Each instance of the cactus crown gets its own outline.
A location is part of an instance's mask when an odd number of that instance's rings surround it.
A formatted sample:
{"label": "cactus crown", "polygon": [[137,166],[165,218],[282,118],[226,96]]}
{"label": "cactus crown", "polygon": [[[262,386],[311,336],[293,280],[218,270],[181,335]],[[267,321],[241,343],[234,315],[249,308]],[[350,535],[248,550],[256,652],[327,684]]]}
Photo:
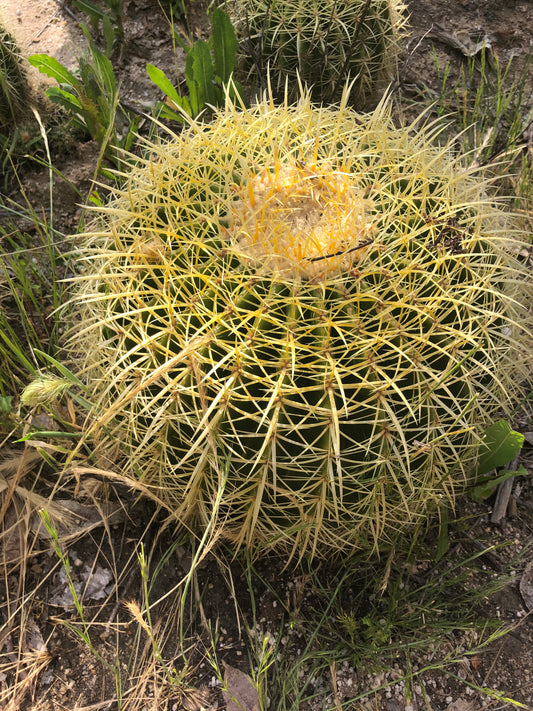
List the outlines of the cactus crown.
{"label": "cactus crown", "polygon": [[275,96],[282,99],[286,93],[291,101],[299,95],[298,81],[308,86],[315,101],[339,100],[347,79],[352,79],[351,98],[359,107],[363,107],[375,96],[378,85],[390,80],[397,61],[406,20],[406,5],[399,0],[347,0],[341,3],[331,0],[226,0],[225,4],[236,26],[241,48],[243,69],[248,72],[247,84],[255,83],[264,88],[266,78],[269,73]]}
{"label": "cactus crown", "polygon": [[124,443],[131,472],[155,489],[182,520],[206,526],[216,500],[221,531],[239,544],[316,552],[352,546],[380,546],[443,502],[451,502],[470,475],[481,430],[499,410],[515,402],[521,375],[529,369],[530,355],[521,330],[528,327],[526,306],[531,294],[531,277],[513,256],[513,219],[488,200],[482,176],[471,174],[447,148],[434,147],[435,129],[394,128],[385,103],[365,117],[346,109],[347,95],[339,107],[315,109],[305,96],[297,106],[275,106],[266,99],[247,111],[229,105],[208,125],[194,124],[178,137],[151,146],[151,155],[131,173],[128,184],[100,214],[95,231],[87,236],[86,268],[72,303],[81,319],[72,334],[99,402],[94,427]]}
{"label": "cactus crown", "polygon": [[368,204],[350,173],[333,167],[330,163],[308,164],[300,160],[281,161],[275,157],[273,164],[256,175],[247,177],[237,189],[237,199],[229,205],[230,224],[228,238],[240,247],[256,270],[292,278],[300,275],[304,278],[314,278],[347,268],[353,260],[355,252],[367,245],[371,227],[364,214]]}

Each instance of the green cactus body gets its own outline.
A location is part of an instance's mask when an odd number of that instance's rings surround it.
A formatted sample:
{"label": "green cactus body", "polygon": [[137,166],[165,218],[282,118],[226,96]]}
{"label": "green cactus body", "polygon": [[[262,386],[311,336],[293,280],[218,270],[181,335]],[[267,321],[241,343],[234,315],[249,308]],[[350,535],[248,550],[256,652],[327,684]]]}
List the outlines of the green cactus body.
{"label": "green cactus body", "polygon": [[10,128],[28,113],[28,102],[30,90],[20,51],[13,37],[0,24],[0,128]]}
{"label": "green cactus body", "polygon": [[264,86],[268,73],[275,97],[284,98],[286,90],[290,101],[299,97],[299,81],[311,88],[313,100],[326,102],[339,99],[348,78],[352,79],[351,99],[361,108],[374,98],[379,86],[390,80],[397,61],[404,27],[406,23],[405,4],[397,0],[350,0],[340,3],[330,0],[234,0],[223,3],[230,13],[236,27],[242,53],[242,68],[248,75],[245,82]]}
{"label": "green cactus body", "polygon": [[482,177],[467,171],[448,149],[434,147],[434,131],[392,127],[386,105],[363,117],[341,107],[314,109],[305,98],[296,106],[275,106],[266,100],[246,112],[229,105],[208,125],[194,124],[177,138],[151,146],[151,156],[131,173],[128,184],[102,212],[94,232],[88,236],[87,266],[72,302],[81,320],[71,338],[85,356],[85,371],[98,399],[94,426],[104,438],[124,442],[129,468],[186,523],[206,527],[216,500],[219,531],[239,545],[318,553],[350,546],[377,547],[394,539],[398,531],[421,522],[437,505],[451,503],[473,470],[480,433],[496,414],[515,403],[521,376],[531,365],[526,340],[531,277],[513,256],[513,219],[489,202]]}

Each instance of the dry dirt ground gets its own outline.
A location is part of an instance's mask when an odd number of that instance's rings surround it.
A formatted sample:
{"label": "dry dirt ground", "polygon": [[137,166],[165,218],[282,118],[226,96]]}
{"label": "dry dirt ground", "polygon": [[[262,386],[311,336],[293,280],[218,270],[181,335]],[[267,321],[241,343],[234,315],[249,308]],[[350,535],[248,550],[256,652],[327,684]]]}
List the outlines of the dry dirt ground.
{"label": "dry dirt ground", "polygon": [[[515,486],[509,512],[500,524],[490,523],[491,500],[479,505],[467,502],[460,511],[464,522],[452,529],[451,556],[466,557],[492,545],[507,544],[483,557],[478,575],[489,577],[511,572],[511,583],[482,603],[477,613],[489,620],[509,621],[515,629],[473,658],[466,654],[475,637],[466,635],[458,641],[466,653],[451,669],[453,676],[433,669],[419,675],[410,687],[398,680],[406,672],[406,658],[399,658],[396,667],[384,672],[349,664],[332,672],[335,679],[331,708],[389,711],[471,711],[512,708],[507,696],[522,704],[521,708],[533,709],[533,635],[527,597],[528,571],[533,560],[533,483],[529,476]],[[81,627],[55,556],[35,550],[22,577],[21,568],[10,578],[0,596],[1,625],[6,622],[9,605],[22,594],[29,595],[22,612],[28,631],[21,640],[15,626],[0,634],[0,654],[15,666],[23,651],[46,647],[39,673],[29,680],[19,674],[18,681],[26,690],[24,700],[8,708],[41,711],[117,708],[112,674],[59,619]],[[533,2],[529,0],[409,0],[411,31],[406,61],[400,79],[406,95],[438,88],[435,57],[442,68],[448,60],[454,73],[483,40],[506,62],[512,55],[522,59],[533,47]],[[142,537],[154,566],[172,543],[170,536],[159,538],[148,507],[141,507],[103,533],[98,527],[69,546],[74,581],[83,586],[92,577],[95,582],[91,596],[86,590],[84,607],[87,618],[100,621],[92,642],[111,667],[117,658],[116,629],[127,630],[132,618],[124,613],[124,601],[143,598],[138,561],[131,560],[132,544]],[[144,109],[159,96],[145,73],[148,60],[171,75],[184,69],[179,57],[176,63],[168,26],[156,0],[124,0],[126,50],[116,70],[122,81],[122,97]],[[58,0],[0,0],[0,19],[15,33],[25,54],[42,52],[54,55],[70,68],[85,41],[74,20],[84,16],[69,3]],[[308,574],[282,572],[278,561],[259,564],[263,582],[257,585],[258,617],[264,632],[275,634],[284,618],[322,604],[305,593]],[[203,592],[203,607],[207,621],[219,626],[220,634],[217,651],[220,659],[249,673],[244,636],[239,638],[231,592],[212,557],[200,568],[198,590]],[[55,191],[61,227],[72,232],[80,213],[75,193],[67,181],[88,192],[99,147],[89,140],[58,152],[58,169],[68,180],[57,180]],[[145,709],[225,708],[208,663],[200,655],[192,678],[195,687],[205,690],[197,705],[171,697],[146,702]],[[154,582],[153,599],[162,598],[188,568],[189,551],[178,546]],[[143,669],[143,648],[131,659],[137,640],[126,632],[120,636],[118,663],[126,671],[126,688]],[[410,656],[409,665],[416,674],[450,652],[449,636]],[[48,200],[47,175],[29,169],[23,176],[26,193],[37,209]],[[0,680],[0,708],[9,706],[15,673],[3,665]],[[195,35],[205,31],[205,6],[194,0],[189,13],[189,26]],[[246,590],[237,565],[232,572],[238,586],[233,596],[246,608]],[[174,625],[167,637],[176,636],[173,611],[161,604],[154,613]],[[157,697],[157,678],[151,677],[144,688],[147,700]],[[383,687],[363,701],[349,705],[350,695]],[[423,580],[432,567],[429,561],[421,561],[414,575]],[[501,698],[491,699],[475,689],[486,686],[501,691]],[[533,473],[533,454],[526,445],[521,462]],[[520,425],[526,430],[533,429],[526,415]],[[133,506],[126,491],[121,494],[128,507]],[[33,75],[36,87],[43,81],[42,75]],[[291,599],[285,609],[278,601]],[[335,578],[334,569],[323,574]],[[28,637],[33,629],[33,647]]]}

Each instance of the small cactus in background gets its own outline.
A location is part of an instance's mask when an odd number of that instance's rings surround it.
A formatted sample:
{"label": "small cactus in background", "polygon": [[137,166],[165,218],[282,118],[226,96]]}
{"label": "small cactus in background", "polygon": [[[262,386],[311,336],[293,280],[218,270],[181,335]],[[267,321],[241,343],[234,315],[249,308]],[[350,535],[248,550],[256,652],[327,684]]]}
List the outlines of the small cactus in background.
{"label": "small cactus in background", "polygon": [[339,3],[334,0],[226,0],[225,4],[235,24],[242,52],[242,70],[249,75],[243,82],[265,88],[266,78],[269,74],[272,90],[278,99],[284,98],[286,90],[290,102],[299,96],[299,81],[311,90],[313,100],[319,102],[338,100],[348,79],[353,82],[350,98],[358,108],[363,108],[375,97],[379,88],[391,79],[398,57],[402,32],[406,22],[404,3],[399,0],[349,0]]}
{"label": "small cactus in background", "polygon": [[30,90],[21,54],[14,38],[0,24],[0,129],[11,128],[27,115]]}
{"label": "small cactus in background", "polygon": [[84,271],[70,306],[78,318],[71,335],[97,402],[92,433],[124,444],[129,471],[158,494],[187,525],[206,527],[215,510],[220,532],[238,545],[319,553],[351,547],[379,547],[393,540],[400,530],[424,521],[430,511],[455,499],[474,469],[480,434],[497,412],[511,408],[532,360],[521,329],[527,328],[532,276],[513,256],[518,238],[514,221],[486,197],[483,177],[466,169],[448,148],[434,147],[434,130],[393,127],[385,103],[365,117],[346,108],[347,95],[339,107],[314,109],[306,96],[294,107],[264,100],[247,112],[228,104],[209,125],[194,123],[178,137],[152,145],[152,154],[131,173],[128,184],[100,213],[93,233],[87,236]]}

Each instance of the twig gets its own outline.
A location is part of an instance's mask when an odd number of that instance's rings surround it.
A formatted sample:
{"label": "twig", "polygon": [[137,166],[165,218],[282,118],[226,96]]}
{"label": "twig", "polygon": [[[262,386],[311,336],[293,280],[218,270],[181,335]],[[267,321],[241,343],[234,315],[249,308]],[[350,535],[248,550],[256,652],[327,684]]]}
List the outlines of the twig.
{"label": "twig", "polygon": [[67,14],[77,23],[81,22],[80,21],[79,17],[68,7],[65,4],[64,0],[55,0],[58,5],[60,6],[61,10]]}
{"label": "twig", "polygon": [[[499,485],[493,510],[491,517],[491,523],[498,523],[505,517],[507,510],[514,481],[514,477],[510,477]],[[509,471],[517,471],[519,458],[517,455],[512,461],[507,468]]]}

